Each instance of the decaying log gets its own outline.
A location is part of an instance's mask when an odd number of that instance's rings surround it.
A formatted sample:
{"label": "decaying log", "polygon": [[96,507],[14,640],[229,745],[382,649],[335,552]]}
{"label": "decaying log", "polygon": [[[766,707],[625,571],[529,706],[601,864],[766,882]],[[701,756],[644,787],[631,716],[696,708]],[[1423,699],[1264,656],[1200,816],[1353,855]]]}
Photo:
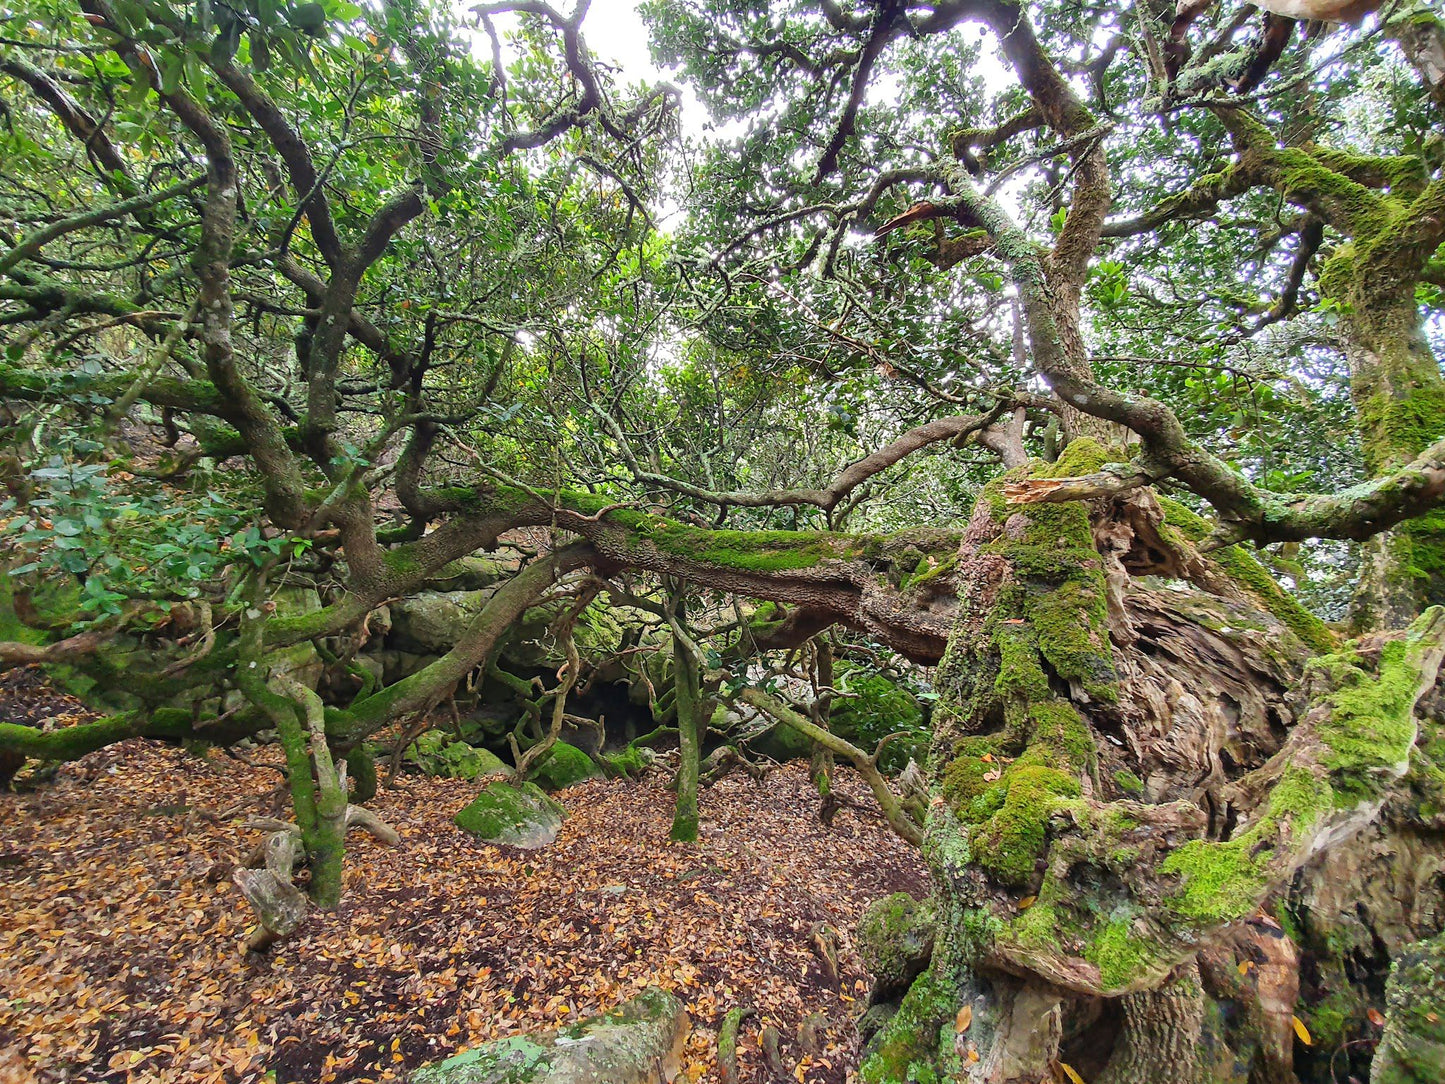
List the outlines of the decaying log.
{"label": "decaying log", "polygon": [[287,826],[268,835],[260,848],[260,868],[245,868],[234,871],[233,879],[258,916],[259,926],[249,935],[246,945],[249,951],[262,952],[280,939],[292,934],[303,922],[307,908],[306,896],[292,883],[293,869],[305,854],[300,831],[293,826]]}
{"label": "decaying log", "polygon": [[781,1054],[780,1045],[780,1034],[775,1026],[767,1025],[760,1032],[759,1040],[764,1060],[772,1081],[782,1082],[788,1080],[789,1076]]}
{"label": "decaying log", "polygon": [[810,943],[821,964],[828,987],[837,990],[841,977],[838,959],[839,942],[837,931],[827,923],[819,922],[814,925],[810,933]]}
{"label": "decaying log", "polygon": [[354,827],[361,827],[384,845],[395,846],[400,842],[400,835],[371,811],[359,805],[348,805],[345,815],[345,823],[348,830]]}
{"label": "decaying log", "polygon": [[[294,869],[306,860],[305,847],[300,829],[295,824],[264,817],[244,826],[269,832],[247,859],[246,868],[237,869],[231,876],[256,914],[259,924],[247,938],[247,951],[262,952],[300,928],[308,909],[307,896],[293,884]],[[381,843],[394,846],[400,842],[400,835],[373,812],[357,805],[347,805],[344,816],[346,830],[356,827],[368,832]]]}
{"label": "decaying log", "polygon": [[761,782],[766,776],[766,768],[746,758],[735,746],[725,745],[716,749],[704,760],[700,775],[700,783],[704,786],[712,786],[736,770],[742,770],[756,782]]}

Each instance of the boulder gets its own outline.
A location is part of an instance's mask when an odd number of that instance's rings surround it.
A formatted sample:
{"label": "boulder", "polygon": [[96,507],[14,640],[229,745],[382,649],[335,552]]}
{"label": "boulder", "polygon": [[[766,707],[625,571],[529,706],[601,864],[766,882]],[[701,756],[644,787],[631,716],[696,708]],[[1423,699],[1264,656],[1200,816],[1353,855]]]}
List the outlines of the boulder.
{"label": "boulder", "polygon": [[392,627],[386,645],[393,650],[414,655],[441,655],[450,650],[474,618],[479,614],[495,590],[489,589],[472,591],[424,591],[391,604]]}
{"label": "boulder", "polygon": [[457,813],[454,820],[459,827],[484,841],[526,849],[537,849],[553,842],[565,816],[565,810],[534,783],[527,782],[517,785],[496,781],[484,788],[474,801]]}
{"label": "boulder", "polygon": [[748,741],[748,747],[753,754],[782,762],[811,756],[813,744],[811,739],[793,728],[781,723],[776,723],[768,731]]}
{"label": "boulder", "polygon": [[464,592],[485,590],[509,578],[517,571],[518,561],[511,559],[474,554],[462,557],[446,565],[427,581],[426,586],[435,590]]}
{"label": "boulder", "polygon": [[474,779],[494,773],[510,774],[510,769],[493,753],[458,740],[443,730],[433,729],[420,734],[404,753],[402,760],[424,774],[448,778]]}
{"label": "boulder", "polygon": [[650,987],[615,1010],[548,1032],[514,1036],[492,1042],[414,1072],[410,1084],[667,1084],[677,1076],[681,1050],[692,1025],[680,1001],[665,990]]}
{"label": "boulder", "polygon": [[[273,676],[287,676],[313,691],[317,688],[325,670],[325,665],[315,647],[309,640],[269,653],[268,660]],[[272,597],[278,617],[301,617],[317,612],[323,607],[315,588],[298,586],[284,586]]]}
{"label": "boulder", "polygon": [[557,791],[598,774],[597,766],[585,751],[565,742],[557,741],[546,758],[532,768],[528,777],[548,790]]}
{"label": "boulder", "polygon": [[928,965],[934,949],[935,915],[931,901],[918,902],[905,892],[898,892],[874,902],[865,912],[856,931],[855,946],[865,967],[875,978],[870,1004],[876,1004],[902,994]]}

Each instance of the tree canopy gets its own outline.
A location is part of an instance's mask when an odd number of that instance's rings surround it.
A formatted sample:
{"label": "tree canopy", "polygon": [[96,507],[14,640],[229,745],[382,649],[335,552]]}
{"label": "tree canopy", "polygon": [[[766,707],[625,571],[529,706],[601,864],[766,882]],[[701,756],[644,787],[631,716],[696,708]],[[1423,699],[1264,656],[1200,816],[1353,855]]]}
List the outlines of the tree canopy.
{"label": "tree canopy", "polygon": [[[1412,899],[1383,899],[1360,848],[1400,857],[1442,832],[1445,765],[1435,677],[1445,650],[1445,139],[1445,23],[1422,3],[1268,10],[985,0],[646,0],[654,53],[680,84],[635,85],[586,46],[588,7],[508,0],[460,9],[419,0],[315,1],[22,0],[0,25],[0,317],[7,665],[57,665],[106,717],[58,730],[0,723],[0,767],[8,780],[27,758],[70,759],[127,737],[282,744],[296,817],[243,888],[262,918],[261,948],[305,913],[290,867],[308,863],[312,904],[335,906],[347,827],[384,833],[354,786],[379,735],[404,748],[440,706],[503,685],[525,706],[495,745],[518,781],[547,761],[567,727],[595,727],[599,765],[633,771],[640,747],[567,708],[598,682],[626,681],[679,744],[677,838],[697,839],[697,784],[720,747],[749,764],[746,719],[778,723],[812,753],[825,809],[833,757],[855,765],[897,833],[924,849],[938,924],[931,961],[869,1047],[861,1080],[1028,1080],[1082,1061],[1106,1081],[1233,1080],[1327,1079],[1328,1066],[1291,1046],[1301,951],[1310,957],[1305,1002],[1340,996],[1340,1034],[1365,1026],[1359,989],[1383,987],[1391,960],[1444,960],[1445,884],[1417,868]],[[486,552],[506,571],[437,650],[401,665],[367,661],[398,613]],[[1373,1080],[1435,1080],[1443,1025],[1411,1014],[1424,967],[1397,967]],[[879,676],[929,707],[892,727],[842,718]],[[1284,926],[1296,978],[1288,997],[1233,965]],[[508,673],[498,654],[541,614],[549,675]],[[1311,882],[1353,879],[1365,905],[1350,915]]]}

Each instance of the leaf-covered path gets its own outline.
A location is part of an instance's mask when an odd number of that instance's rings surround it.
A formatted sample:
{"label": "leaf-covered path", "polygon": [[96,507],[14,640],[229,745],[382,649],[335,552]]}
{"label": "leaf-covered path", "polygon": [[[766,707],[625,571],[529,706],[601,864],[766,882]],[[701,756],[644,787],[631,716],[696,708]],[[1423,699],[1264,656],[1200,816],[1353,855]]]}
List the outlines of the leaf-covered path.
{"label": "leaf-covered path", "polygon": [[[0,794],[0,1081],[265,1081],[330,1082],[398,1079],[406,1068],[493,1038],[591,1014],[652,983],[671,988],[686,1001],[695,1025],[684,1064],[686,1079],[715,1079],[715,1027],[737,1003],[758,1007],[739,1044],[742,1080],[766,1080],[757,1039],[761,1024],[777,1026],[788,1065],[800,1081],[841,1081],[858,1056],[852,1023],[865,978],[848,939],[863,906],[888,891],[923,888],[920,860],[873,816],[846,808],[826,830],[802,765],[776,770],[764,784],[729,778],[703,794],[704,839],[697,845],[669,844],[670,802],[665,771],[636,782],[592,780],[563,793],[571,815],[555,845],[538,852],[512,851],[474,842],[450,820],[476,789],[465,781],[401,777],[371,803],[403,836],[395,850],[354,835],[343,906],[331,915],[313,915],[299,935],[261,960],[241,952],[248,913],[228,875],[260,835],[241,827],[279,777],[267,768],[135,740],[66,766],[53,783],[27,795]],[[808,936],[819,921],[837,928],[844,943],[841,990],[830,989]],[[813,1012],[829,1019],[820,1053],[808,1058],[789,1043]],[[840,771],[843,789],[867,804],[857,780]]]}

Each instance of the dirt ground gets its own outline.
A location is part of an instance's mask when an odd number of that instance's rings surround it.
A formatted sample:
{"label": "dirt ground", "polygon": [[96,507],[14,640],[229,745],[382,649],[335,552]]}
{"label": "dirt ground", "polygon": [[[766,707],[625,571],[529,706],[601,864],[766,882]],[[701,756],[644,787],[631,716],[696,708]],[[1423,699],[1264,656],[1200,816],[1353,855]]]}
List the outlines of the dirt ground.
{"label": "dirt ground", "polygon": [[[866,986],[850,935],[866,903],[893,890],[922,891],[926,882],[918,854],[889,833],[856,778],[840,769],[840,787],[860,801],[824,829],[802,764],[775,770],[763,784],[730,777],[702,795],[703,840],[694,846],[667,842],[671,800],[664,771],[635,782],[591,780],[560,795],[571,814],[554,846],[528,853],[475,842],[450,821],[477,789],[469,782],[402,776],[371,803],[403,836],[394,850],[352,834],[344,901],[335,913],[314,915],[297,935],[262,958],[242,951],[250,915],[229,874],[260,836],[244,820],[270,811],[279,754],[263,749],[246,762],[134,740],[90,755],[30,793],[0,794],[0,1081],[356,1082],[400,1079],[411,1067],[508,1034],[551,1026],[607,1009],[646,985],[669,987],[685,1001],[694,1023],[680,1080],[715,1080],[716,1028],[729,1007],[756,1006],[739,1042],[742,1080],[767,1080],[758,1045],[759,1028],[771,1024],[781,1032],[786,1065],[800,1082],[842,1082],[858,1061],[854,1020]],[[843,943],[841,982],[832,987],[809,939],[818,922],[834,927]],[[806,1057],[794,1041],[801,1023],[814,1012],[828,1018],[822,1050]]]}

